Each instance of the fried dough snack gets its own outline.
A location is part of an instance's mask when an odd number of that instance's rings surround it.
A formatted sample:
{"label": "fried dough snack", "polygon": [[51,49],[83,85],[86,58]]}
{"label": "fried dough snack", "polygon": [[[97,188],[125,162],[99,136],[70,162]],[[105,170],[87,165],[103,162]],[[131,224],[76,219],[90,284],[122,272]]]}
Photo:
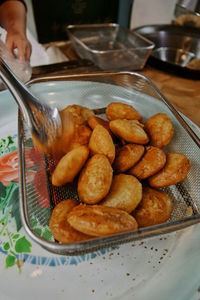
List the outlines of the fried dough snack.
{"label": "fried dough snack", "polygon": [[161,148],[165,147],[170,141],[174,133],[174,129],[170,119],[169,116],[163,113],[158,113],[147,120],[144,125],[144,128],[148,134],[150,139],[150,143],[151,145],[156,147]]}
{"label": "fried dough snack", "polygon": [[163,169],[162,168],[159,172],[152,176],[148,178],[148,182],[151,187],[166,187],[177,183],[183,181],[186,177],[190,169],[191,165],[191,163],[189,159],[184,155],[179,153],[173,152],[169,153],[167,153],[166,159],[166,163]]}
{"label": "fried dough snack", "polygon": [[67,111],[60,111],[60,116],[62,124],[62,131],[61,136],[59,136],[54,144],[51,148],[47,147],[43,144],[33,135],[32,136],[33,141],[35,146],[39,151],[43,152],[48,155],[50,155],[56,158],[59,158],[63,156],[66,152],[68,148],[69,143],[73,136],[74,135],[75,127],[74,121],[71,114]]}
{"label": "fried dough snack", "polygon": [[111,134],[111,132],[109,126],[109,121],[108,121],[96,116],[90,116],[88,119],[88,124],[92,130],[93,129],[98,125],[102,125],[105,129],[107,129],[110,134]]}
{"label": "fried dough snack", "polygon": [[96,204],[106,196],[109,191],[112,182],[113,172],[111,165],[108,159],[105,155],[101,154],[96,154],[90,158],[85,166],[82,170],[78,182],[78,194],[81,201],[88,204]]}
{"label": "fried dough snack", "polygon": [[67,151],[68,152],[74,149],[75,148],[79,147],[83,145],[89,146],[88,145],[92,131],[88,126],[84,125],[78,125],[80,126],[76,126],[75,129],[74,134],[68,146]]}
{"label": "fried dough snack", "polygon": [[195,27],[199,28],[200,26],[200,18],[199,14],[198,16],[191,13],[185,13],[187,14],[182,14],[176,18],[176,20],[174,22],[175,25],[186,26]]}
{"label": "fried dough snack", "polygon": [[147,144],[149,141],[148,135],[146,133],[143,128],[143,124],[136,120],[119,119],[115,119],[117,120],[110,121],[109,125],[112,132],[117,136],[123,139],[127,142],[130,143],[143,144]]}
{"label": "fried dough snack", "polygon": [[125,174],[114,175],[110,191],[109,193],[101,203],[102,205],[112,207],[118,208],[130,213],[135,209],[140,202],[142,198],[142,186],[140,182],[134,176]]}
{"label": "fried dough snack", "polygon": [[126,171],[129,169],[138,162],[144,153],[144,147],[143,145],[131,144],[126,144],[118,149],[115,160],[113,164],[113,168],[116,172],[121,173]]}
{"label": "fried dough snack", "polygon": [[106,115],[108,119],[108,120],[113,121],[111,120],[122,119],[133,120],[137,120],[141,121],[142,120],[142,116],[131,106],[127,104],[119,102],[113,102],[109,104],[108,105],[106,109]]}
{"label": "fried dough snack", "polygon": [[152,146],[146,146],[146,151],[144,155],[140,161],[128,171],[128,173],[137,177],[138,179],[143,180],[153,175],[163,168],[166,162],[166,156],[163,150],[159,148]]}
{"label": "fried dough snack", "polygon": [[68,243],[91,239],[91,236],[89,236],[78,231],[77,231],[68,223],[67,218],[68,214],[72,209],[80,203],[77,200],[73,199],[66,199],[68,200],[64,200],[57,204],[53,210],[50,220],[49,225],[52,234],[55,239],[56,240],[62,243]]}
{"label": "fried dough snack", "polygon": [[142,200],[139,205],[136,209],[133,214],[137,222],[139,227],[145,227],[163,223],[169,219],[171,215],[173,208],[173,203],[171,199],[165,192],[148,187],[144,187],[143,190],[143,195]]}
{"label": "fried dough snack", "polygon": [[[145,124],[141,124],[142,117],[135,109],[125,103],[110,103],[106,110],[107,121],[95,116],[90,109],[77,105],[72,105],[61,111],[61,117],[64,123],[69,115],[72,121],[70,132],[63,132],[63,139],[55,145],[56,153],[63,156],[58,163],[52,175],[52,185],[60,186],[70,182],[77,184],[77,191],[81,204],[74,200],[67,200],[54,208],[50,223],[50,228],[55,239],[64,243],[79,241],[93,237],[109,235],[125,231],[134,230],[138,228],[163,223],[172,215],[173,203],[169,196],[164,192],[157,189],[178,183],[186,178],[191,165],[190,161],[185,155],[173,152],[166,154],[163,149],[170,141],[174,133],[174,129],[169,117],[163,113],[158,113],[147,120]],[[141,180],[145,180],[146,187],[142,187]]]}
{"label": "fried dough snack", "polygon": [[90,109],[80,105],[71,105],[69,106],[68,106],[62,111],[67,112],[65,111],[70,112],[70,113],[73,117],[74,123],[77,125],[86,125],[87,123],[87,121],[90,116],[94,116],[94,112]]}
{"label": "fried dough snack", "polygon": [[58,163],[52,175],[52,184],[55,186],[61,186],[67,183],[72,182],[81,169],[85,163],[87,159],[89,154],[89,148],[84,145],[74,149],[63,156]]}
{"label": "fried dough snack", "polygon": [[133,230],[137,229],[137,223],[133,216],[132,216],[126,212],[116,208],[108,207],[100,205],[87,205],[81,204],[73,208],[67,216],[67,220],[73,228],[88,235],[95,236],[104,236],[126,231]]}
{"label": "fried dough snack", "polygon": [[96,125],[91,135],[89,142],[89,148],[91,152],[92,155],[99,153],[99,154],[103,154],[108,157],[109,160],[111,164],[113,163],[115,156],[115,146],[114,144],[111,136],[107,130],[106,128],[101,125]]}

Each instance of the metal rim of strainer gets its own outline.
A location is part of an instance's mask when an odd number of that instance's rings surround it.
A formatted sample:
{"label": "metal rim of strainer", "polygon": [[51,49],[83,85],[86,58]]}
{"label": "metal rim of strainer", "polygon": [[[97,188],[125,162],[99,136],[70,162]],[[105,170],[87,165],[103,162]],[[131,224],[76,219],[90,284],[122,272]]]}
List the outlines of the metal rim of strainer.
{"label": "metal rim of strainer", "polygon": [[[200,222],[200,213],[174,222],[161,224],[145,228],[140,228],[136,231],[126,232],[105,237],[97,238],[90,240],[76,243],[62,244],[46,240],[40,236],[31,228],[27,204],[27,197],[25,181],[25,174],[24,143],[23,139],[24,135],[23,121],[19,112],[18,125],[19,131],[18,131],[19,179],[20,209],[21,219],[25,230],[32,240],[33,240],[48,251],[58,254],[67,255],[78,255],[99,250],[103,248],[107,248],[132,241],[167,233],[187,227]],[[54,80],[79,79],[86,77],[90,78],[95,77],[124,75],[137,76],[146,81],[157,95],[168,108],[197,145],[200,149],[200,139],[183,118],[179,112],[175,108],[153,83],[145,76],[135,72],[98,72],[89,74],[52,76],[38,78],[30,81],[28,85],[36,83]]]}

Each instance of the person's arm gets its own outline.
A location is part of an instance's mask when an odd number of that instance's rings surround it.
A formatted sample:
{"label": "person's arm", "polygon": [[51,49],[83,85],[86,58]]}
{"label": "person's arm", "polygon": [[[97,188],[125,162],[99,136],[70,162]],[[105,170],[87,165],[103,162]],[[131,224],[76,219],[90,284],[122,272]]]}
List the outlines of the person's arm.
{"label": "person's arm", "polygon": [[0,5],[0,23],[3,28],[7,31],[6,41],[6,45],[9,50],[13,53],[14,49],[16,48],[18,49],[19,57],[22,60],[28,60],[30,59],[31,51],[31,45],[26,36],[26,9],[23,3],[19,1],[13,0],[8,0],[6,1]]}

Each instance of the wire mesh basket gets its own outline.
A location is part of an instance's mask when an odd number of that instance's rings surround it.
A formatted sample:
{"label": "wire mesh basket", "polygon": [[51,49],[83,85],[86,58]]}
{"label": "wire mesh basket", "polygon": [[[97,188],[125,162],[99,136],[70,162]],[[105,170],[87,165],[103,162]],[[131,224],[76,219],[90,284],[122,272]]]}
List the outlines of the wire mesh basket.
{"label": "wire mesh basket", "polygon": [[200,221],[200,198],[199,193],[200,171],[200,140],[198,136],[191,128],[181,115],[152,83],[151,81],[144,76],[133,72],[102,72],[101,73],[74,75],[66,75],[40,78],[30,81],[28,86],[32,92],[44,102],[58,107],[58,109],[62,109],[69,105],[76,104],[82,105],[94,110],[95,114],[104,117],[105,111],[105,107],[111,102],[123,102],[133,106],[142,116],[144,121],[156,113],[161,112],[168,114],[172,121],[175,131],[175,133],[169,145],[165,148],[166,152],[177,152],[185,154],[190,160],[192,164],[191,169],[186,179],[182,182],[163,189],[174,201],[174,208],[171,218],[165,223],[132,231],[74,243],[62,244],[54,240],[50,232],[49,225],[52,210],[57,203],[67,198],[79,198],[75,187],[72,183],[61,187],[52,186],[50,178],[52,169],[54,168],[54,161],[38,151],[34,146],[31,134],[19,111],[18,133],[19,155],[19,163],[20,207],[22,221],[26,231],[31,238],[43,247],[51,252],[64,255],[77,255],[83,253],[94,251],[104,248],[173,231],[192,225]]}
{"label": "wire mesh basket", "polygon": [[111,23],[106,24],[97,24],[71,25],[67,26],[66,31],[71,41],[73,47],[77,54],[81,57],[92,61],[103,70],[110,70],[114,71],[125,70],[141,70],[144,66],[152,51],[155,46],[153,42],[134,32],[117,24]]}

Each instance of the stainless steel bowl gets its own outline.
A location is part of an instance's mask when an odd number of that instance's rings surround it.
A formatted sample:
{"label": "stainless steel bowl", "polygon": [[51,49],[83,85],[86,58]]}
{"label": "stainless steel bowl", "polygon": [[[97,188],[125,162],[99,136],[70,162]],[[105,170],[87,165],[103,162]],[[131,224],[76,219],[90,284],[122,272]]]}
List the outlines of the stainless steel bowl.
{"label": "stainless steel bowl", "polygon": [[[174,58],[179,52],[179,55],[181,51],[190,61],[190,57],[195,58],[200,58],[200,31],[196,28],[180,26],[176,25],[161,24],[159,25],[150,25],[139,27],[134,29],[134,32],[138,33],[143,36],[152,41],[156,45],[148,61],[152,65],[157,68],[163,69],[165,71],[174,72],[182,76],[191,78],[192,77],[196,77],[200,78],[200,70],[192,70],[188,68],[184,62],[174,63],[175,58],[172,59],[171,55],[168,55],[173,52],[169,49],[174,49]],[[165,54],[165,59],[162,58]],[[167,56],[166,52],[168,52]]]}
{"label": "stainless steel bowl", "polygon": [[195,56],[194,53],[186,51],[182,49],[166,47],[161,47],[154,50],[153,49],[152,55],[158,59],[159,59],[165,62],[169,62],[169,63],[185,67]]}

